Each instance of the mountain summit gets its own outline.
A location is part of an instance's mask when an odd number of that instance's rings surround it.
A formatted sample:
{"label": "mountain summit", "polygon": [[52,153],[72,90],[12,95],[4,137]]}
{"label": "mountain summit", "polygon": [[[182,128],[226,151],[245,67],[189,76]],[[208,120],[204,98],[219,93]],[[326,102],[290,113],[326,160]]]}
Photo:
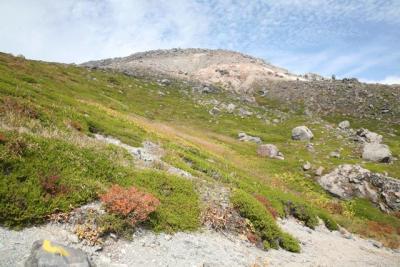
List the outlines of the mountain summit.
{"label": "mountain summit", "polygon": [[140,76],[144,73],[151,73],[185,80],[196,81],[206,84],[217,84],[226,89],[238,92],[251,92],[255,83],[256,84],[268,81],[292,81],[299,80],[306,81],[307,79],[301,76],[291,73],[287,70],[268,63],[261,59],[237,52],[225,50],[196,49],[195,48],[185,49],[155,50],[146,52],[136,53],[126,57],[92,61],[82,64],[83,66],[101,68],[113,69],[127,73]]}

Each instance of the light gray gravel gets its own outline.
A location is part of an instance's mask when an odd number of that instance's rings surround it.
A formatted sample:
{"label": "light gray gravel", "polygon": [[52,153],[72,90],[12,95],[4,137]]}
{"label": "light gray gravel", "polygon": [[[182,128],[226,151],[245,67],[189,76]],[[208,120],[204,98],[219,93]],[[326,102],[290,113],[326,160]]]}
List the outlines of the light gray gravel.
{"label": "light gray gravel", "polygon": [[137,266],[226,266],[250,266],[256,262],[261,266],[400,266],[400,253],[389,249],[375,247],[374,242],[354,236],[348,239],[338,232],[331,232],[321,226],[314,231],[303,226],[293,219],[280,221],[281,227],[286,231],[291,233],[302,242],[302,251],[299,255],[282,250],[272,250],[267,252],[260,250],[238,236],[226,235],[212,231],[206,230],[194,233],[178,233],[174,235],[161,234],[157,235],[151,232],[140,230],[136,232],[133,241],[120,240],[116,241],[109,239],[102,250],[95,252],[96,248],[83,246],[78,241],[75,235],[71,234],[63,225],[50,224],[39,227],[28,228],[18,232],[0,228],[0,266],[22,266],[28,256],[32,243],[39,239],[48,239],[83,249],[88,253],[93,261],[98,267]]}

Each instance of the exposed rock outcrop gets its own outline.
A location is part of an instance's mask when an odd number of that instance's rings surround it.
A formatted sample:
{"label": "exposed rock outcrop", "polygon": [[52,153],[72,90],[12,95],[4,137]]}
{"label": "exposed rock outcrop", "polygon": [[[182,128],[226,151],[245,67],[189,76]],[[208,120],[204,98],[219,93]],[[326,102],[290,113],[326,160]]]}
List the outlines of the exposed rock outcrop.
{"label": "exposed rock outcrop", "polygon": [[371,172],[368,170],[363,168],[358,165],[352,165],[346,164],[338,166],[334,171],[323,176],[318,179],[319,184],[325,189],[337,197],[344,199],[350,199],[354,197],[360,197],[368,199],[380,207],[384,211],[400,211],[400,180],[396,179],[380,174]]}

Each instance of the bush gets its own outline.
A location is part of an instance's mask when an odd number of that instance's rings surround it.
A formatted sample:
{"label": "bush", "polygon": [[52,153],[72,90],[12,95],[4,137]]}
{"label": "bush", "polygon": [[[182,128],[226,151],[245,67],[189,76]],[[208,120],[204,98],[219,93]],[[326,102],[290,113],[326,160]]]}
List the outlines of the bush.
{"label": "bush", "polygon": [[21,138],[15,138],[7,142],[6,147],[8,151],[10,154],[15,156],[20,157],[24,156],[25,153],[28,147],[27,143]]}
{"label": "bush", "polygon": [[68,192],[68,188],[64,185],[60,184],[60,177],[56,175],[51,175],[53,176],[48,176],[44,178],[40,181],[42,189],[47,195],[54,196],[61,194],[64,194]]}
{"label": "bush", "polygon": [[118,185],[113,185],[106,193],[100,196],[101,201],[105,204],[106,209],[111,213],[122,216],[128,219],[131,225],[135,225],[140,222],[146,221],[151,213],[155,211],[158,206],[160,205],[160,201],[152,195],[147,193],[142,192],[137,189],[133,187],[126,189]]}
{"label": "bush", "polygon": [[231,195],[231,200],[234,206],[239,212],[242,216],[250,220],[263,241],[264,248],[267,249],[270,247],[273,248],[278,248],[278,245],[287,250],[294,252],[299,252],[300,248],[297,240],[290,235],[282,232],[280,228],[279,228],[271,214],[266,210],[264,206],[253,197],[247,193],[241,190],[237,190]]}
{"label": "bush", "polygon": [[97,218],[97,223],[102,230],[103,235],[111,233],[117,234],[119,236],[123,237],[127,239],[131,239],[133,234],[134,230],[130,224],[123,218],[114,214],[104,214]]}
{"label": "bush", "polygon": [[319,217],[323,220],[325,225],[329,230],[334,231],[339,229],[339,227],[337,223],[327,214],[325,212],[321,212],[318,214],[318,218]]}
{"label": "bush", "polygon": [[260,203],[264,205],[264,206],[273,217],[275,219],[277,218],[279,214],[278,213],[275,208],[274,208],[269,200],[265,197],[261,195],[256,195],[255,197]]}
{"label": "bush", "polygon": [[0,144],[5,144],[7,141],[7,137],[1,133],[0,134]]}
{"label": "bush", "polygon": [[296,203],[294,203],[290,201],[289,201],[287,202],[286,203],[287,215],[291,215],[297,219],[304,222],[306,226],[314,230],[316,225],[317,226],[319,222],[317,217],[315,213],[308,207],[307,206]]}

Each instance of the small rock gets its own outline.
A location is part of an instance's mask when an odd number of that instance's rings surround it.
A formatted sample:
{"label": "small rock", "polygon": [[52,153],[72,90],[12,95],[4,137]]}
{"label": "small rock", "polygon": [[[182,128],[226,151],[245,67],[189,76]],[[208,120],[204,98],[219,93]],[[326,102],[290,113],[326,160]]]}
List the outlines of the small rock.
{"label": "small rock", "polygon": [[218,115],[221,111],[219,108],[215,107],[213,107],[209,112],[210,115]]}
{"label": "small rock", "polygon": [[310,140],[314,137],[313,134],[310,129],[305,126],[297,126],[299,127],[295,127],[292,131],[292,139],[295,140]]}
{"label": "small rock", "polygon": [[319,166],[315,172],[315,175],[320,176],[323,174],[324,168],[325,167],[320,166],[320,168]]}
{"label": "small rock", "polygon": [[340,122],[338,125],[339,128],[343,130],[350,128],[350,122],[347,120]]}
{"label": "small rock", "polygon": [[284,159],[283,156],[283,154],[279,152],[278,148],[275,145],[271,144],[263,144],[259,146],[257,150],[257,154],[262,157],[266,157],[280,159]]}
{"label": "small rock", "polygon": [[241,131],[238,135],[238,139],[241,141],[248,142],[253,142],[259,144],[262,142],[260,137],[248,135],[246,133],[242,132]]}
{"label": "small rock", "polygon": [[377,248],[382,248],[383,246],[383,244],[377,241],[373,240],[371,240],[372,245]]}
{"label": "small rock", "polygon": [[334,152],[330,152],[329,156],[333,158],[340,158],[340,153],[337,151],[332,151]]}
{"label": "small rock", "polygon": [[302,167],[304,171],[307,171],[311,169],[311,163],[307,161],[305,164],[304,163]]}

